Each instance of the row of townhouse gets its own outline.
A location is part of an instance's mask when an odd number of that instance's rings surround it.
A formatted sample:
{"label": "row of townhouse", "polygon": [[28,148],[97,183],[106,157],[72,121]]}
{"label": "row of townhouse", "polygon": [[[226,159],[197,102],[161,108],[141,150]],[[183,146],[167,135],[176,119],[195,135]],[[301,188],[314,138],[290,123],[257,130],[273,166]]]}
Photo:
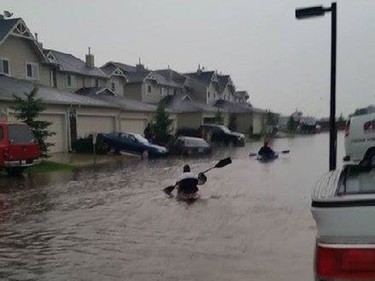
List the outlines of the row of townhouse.
{"label": "row of townhouse", "polygon": [[171,69],[153,70],[146,69],[140,62],[135,66],[111,61],[99,68],[95,66],[94,56],[89,49],[84,61],[70,54],[44,48],[37,38],[37,34],[33,35],[21,18],[5,18],[0,15],[0,120],[15,120],[15,115],[11,108],[13,95],[23,96],[31,91],[36,84],[39,88],[37,96],[42,98],[47,104],[47,109],[40,118],[53,122],[51,129],[57,134],[49,140],[54,143],[53,152],[68,152],[73,141],[92,132],[101,132],[126,131],[136,133],[143,133],[145,127],[152,118],[158,103],[164,103],[173,121],[173,128],[190,127],[197,127],[203,123],[211,122],[218,110],[222,112],[227,125],[230,114],[235,114],[238,121],[238,130],[245,133],[259,134],[263,130],[264,118],[264,111],[252,107],[248,102],[249,94],[245,91],[237,91],[229,75],[220,75],[214,71],[205,71],[199,67],[196,72],[182,74]]}

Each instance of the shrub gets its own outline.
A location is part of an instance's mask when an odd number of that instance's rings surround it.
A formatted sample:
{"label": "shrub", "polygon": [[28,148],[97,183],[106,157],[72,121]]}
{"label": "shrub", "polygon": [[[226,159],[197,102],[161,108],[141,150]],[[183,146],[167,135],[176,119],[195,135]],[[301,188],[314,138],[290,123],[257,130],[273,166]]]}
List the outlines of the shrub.
{"label": "shrub", "polygon": [[[93,154],[93,135],[91,134],[86,137],[80,138],[76,140],[72,143],[72,150],[79,153],[86,153]],[[105,154],[109,152],[110,148],[103,140],[102,136],[100,134],[97,136],[96,147],[96,154]]]}

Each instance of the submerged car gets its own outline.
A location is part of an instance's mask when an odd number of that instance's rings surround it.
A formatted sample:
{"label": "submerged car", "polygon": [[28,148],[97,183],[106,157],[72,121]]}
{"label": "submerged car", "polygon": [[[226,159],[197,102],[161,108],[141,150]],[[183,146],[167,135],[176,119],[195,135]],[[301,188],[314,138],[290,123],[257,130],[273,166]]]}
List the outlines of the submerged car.
{"label": "submerged car", "polygon": [[315,256],[315,274],[316,280],[328,280],[332,281],[337,280],[375,280],[375,169],[368,166],[352,165],[347,165],[341,169],[329,172],[318,183],[313,193],[312,200],[312,213],[317,225],[317,230]]}
{"label": "submerged car", "polygon": [[226,145],[240,146],[244,146],[245,142],[245,137],[243,134],[229,130],[228,128],[222,125],[210,124],[204,124],[199,127],[198,131],[198,135],[203,137],[204,138],[209,142],[216,143],[222,143]]}
{"label": "submerged car", "polygon": [[123,151],[137,153],[142,154],[142,156],[153,157],[164,157],[168,155],[169,150],[165,147],[153,144],[139,134],[133,134],[129,133],[117,132],[118,133],[101,134],[103,141],[109,145],[112,148],[117,151]]}
{"label": "submerged car", "polygon": [[182,155],[207,155],[211,153],[212,151],[211,147],[204,139],[200,138],[183,136],[179,136],[175,140],[170,147],[170,150],[171,154]]}

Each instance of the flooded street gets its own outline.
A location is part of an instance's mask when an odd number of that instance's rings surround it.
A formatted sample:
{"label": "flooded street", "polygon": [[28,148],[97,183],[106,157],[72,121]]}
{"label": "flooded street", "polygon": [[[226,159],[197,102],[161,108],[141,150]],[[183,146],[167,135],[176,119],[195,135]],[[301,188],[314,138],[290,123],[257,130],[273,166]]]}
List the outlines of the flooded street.
{"label": "flooded street", "polygon": [[[290,149],[292,153],[283,155],[272,163],[262,164],[247,155],[258,150],[260,143],[252,143],[243,148],[219,151],[209,159],[174,159],[132,163],[125,166],[82,172],[72,175],[55,175],[50,178],[22,179],[14,180],[0,179],[0,280],[213,280],[313,280],[313,254],[315,239],[315,224],[310,213],[310,195],[315,183],[328,169],[328,133],[318,135],[276,140],[273,145],[276,150]],[[221,158],[232,155],[233,163],[227,167],[209,172],[207,184],[201,188],[202,198],[195,203],[190,205],[167,198],[161,191],[164,187],[172,184],[181,172],[184,163],[190,164],[194,172],[205,170]],[[339,134],[338,154],[340,167],[343,153],[343,135]]]}

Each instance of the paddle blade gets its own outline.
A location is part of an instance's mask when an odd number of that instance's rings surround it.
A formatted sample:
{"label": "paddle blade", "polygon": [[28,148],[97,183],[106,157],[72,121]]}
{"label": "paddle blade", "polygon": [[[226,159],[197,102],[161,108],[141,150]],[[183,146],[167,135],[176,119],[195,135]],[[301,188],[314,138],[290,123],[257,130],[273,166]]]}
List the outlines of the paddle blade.
{"label": "paddle blade", "polygon": [[166,193],[168,195],[170,195],[174,189],[176,187],[174,186],[169,186],[165,188],[164,187],[163,192]]}
{"label": "paddle blade", "polygon": [[282,152],[283,154],[287,154],[291,151],[289,150],[283,150]]}
{"label": "paddle blade", "polygon": [[257,156],[257,153],[250,153],[249,155],[250,157],[254,157]]}
{"label": "paddle blade", "polygon": [[219,168],[223,167],[232,163],[232,161],[230,157],[223,159],[218,162],[215,166],[215,168]]}

